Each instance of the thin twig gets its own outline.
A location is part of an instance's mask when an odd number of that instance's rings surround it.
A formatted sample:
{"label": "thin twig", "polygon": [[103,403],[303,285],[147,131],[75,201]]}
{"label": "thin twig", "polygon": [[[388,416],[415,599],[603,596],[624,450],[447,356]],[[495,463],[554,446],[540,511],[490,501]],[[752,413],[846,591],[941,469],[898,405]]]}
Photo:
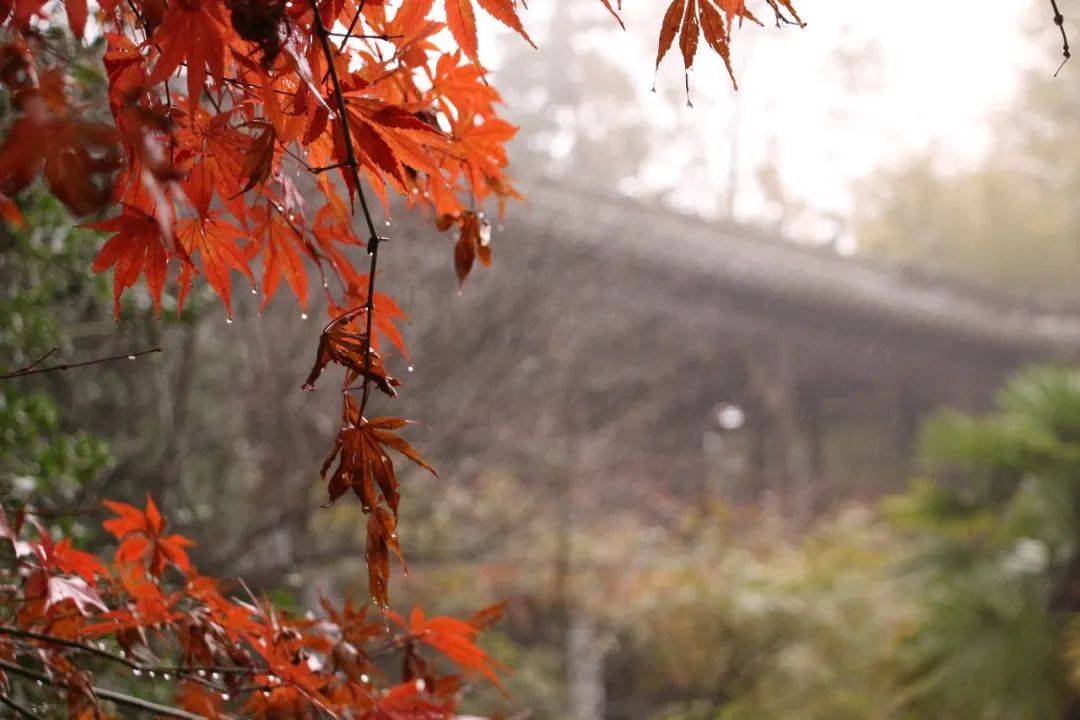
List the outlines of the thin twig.
{"label": "thin twig", "polygon": [[99,358],[91,360],[72,363],[64,363],[43,367],[36,367],[32,365],[22,369],[0,374],[0,380],[10,379],[43,373],[66,370],[127,359],[131,360],[144,355],[161,352],[163,347],[159,346],[150,349],[118,355]]}
{"label": "thin twig", "polygon": [[85,652],[122,665],[130,669],[150,673],[192,673],[203,672],[225,674],[253,674],[259,671],[255,669],[226,666],[192,666],[152,664],[139,662],[84,642],[49,634],[2,625],[0,625],[0,635],[34,640]]}
{"label": "thin twig", "polygon": [[1057,0],[1050,0],[1054,15],[1053,20],[1054,24],[1058,26],[1062,37],[1063,48],[1062,52],[1063,56],[1063,60],[1054,74],[1055,78],[1071,57],[1069,44],[1067,34],[1064,27],[1064,17],[1058,7]]}
{"label": "thin twig", "polygon": [[314,27],[324,56],[328,65],[328,71],[334,90],[334,100],[337,106],[339,118],[341,124],[346,156],[346,164],[358,196],[369,233],[368,250],[370,261],[369,266],[368,289],[365,305],[367,311],[364,362],[364,387],[360,407],[360,416],[363,416],[370,393],[370,379],[374,301],[374,293],[379,244],[383,240],[377,233],[361,182],[353,144],[346,105],[328,35],[319,13],[318,0],[311,0]]}
{"label": "thin twig", "polygon": [[339,48],[339,52],[343,52],[364,11],[366,0],[361,0],[357,10],[349,25]]}
{"label": "thin twig", "polygon": [[[145,700],[119,692],[94,686],[88,688],[90,693],[99,698],[109,700],[115,703],[165,717],[179,718],[183,720],[205,720],[204,716]],[[10,673],[56,687],[62,685],[48,675],[31,670],[11,662],[0,660],[0,668]]]}
{"label": "thin twig", "polygon": [[36,716],[30,711],[25,708],[14,701],[6,695],[0,694],[0,703],[8,707],[21,717],[30,719],[31,720],[37,720]]}

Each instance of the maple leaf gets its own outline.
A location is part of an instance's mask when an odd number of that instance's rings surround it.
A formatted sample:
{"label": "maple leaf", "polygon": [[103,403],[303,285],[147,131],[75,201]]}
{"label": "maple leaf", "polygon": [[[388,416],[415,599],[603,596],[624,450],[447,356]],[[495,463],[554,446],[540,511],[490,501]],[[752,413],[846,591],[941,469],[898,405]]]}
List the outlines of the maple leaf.
{"label": "maple leaf", "polygon": [[454,254],[454,263],[459,285],[463,284],[477,258],[485,266],[491,266],[491,225],[487,220],[470,211],[461,214],[459,239],[455,245]]}
{"label": "maple leaf", "polygon": [[691,67],[697,50],[699,35],[704,35],[706,43],[723,59],[734,87],[735,79],[731,64],[729,46],[731,25],[735,17],[745,18],[758,22],[746,9],[743,0],[717,0],[727,16],[726,27],[718,9],[713,4],[714,0],[672,0],[666,11],[661,25],[656,60],[657,69],[678,34],[684,69]]}
{"label": "maple leaf", "polygon": [[88,14],[87,0],[64,0],[65,8],[72,32],[78,38],[83,38]]}
{"label": "maple leaf", "polygon": [[30,546],[30,550],[39,559],[41,569],[50,573],[63,573],[76,575],[87,583],[92,583],[97,575],[105,575],[107,571],[103,564],[92,554],[75,549],[67,537],[56,544],[47,529],[38,525],[38,541]]}
{"label": "maple leaf", "polygon": [[[382,340],[388,340],[402,355],[409,357],[402,333],[397,324],[406,318],[406,314],[393,298],[384,293],[376,292],[373,303],[374,308],[373,327],[373,348],[380,350]],[[328,307],[328,312],[333,318],[348,312],[348,308],[360,307],[366,303],[366,290],[368,283],[368,275],[360,275],[353,281],[349,282],[345,292],[343,306],[339,306],[337,302],[331,302]],[[357,324],[361,318],[357,318],[352,324]]]}
{"label": "maple leaf", "polygon": [[125,205],[123,213],[117,217],[83,226],[90,229],[115,233],[103,246],[95,257],[92,266],[93,272],[101,272],[114,267],[113,287],[114,317],[119,318],[121,296],[124,290],[134,285],[140,276],[145,274],[148,288],[156,312],[160,314],[161,299],[167,272],[168,253],[162,241],[160,229],[157,220],[138,208]]}
{"label": "maple leaf", "polygon": [[246,182],[239,193],[246,192],[266,181],[273,169],[277,136],[273,125],[269,123],[258,123],[260,130],[255,136],[245,157],[240,173],[241,178],[246,178]]}
{"label": "maple leaf", "polygon": [[[478,625],[447,616],[439,616],[427,618],[421,608],[415,606],[410,615],[407,625],[398,617],[397,621],[406,626],[411,635],[440,652],[461,667],[481,673],[501,689],[502,685],[496,672],[500,665],[475,643],[479,630]],[[489,609],[493,614],[501,611],[497,605]]]}
{"label": "maple leaf", "polygon": [[168,4],[161,24],[153,34],[153,46],[159,50],[157,61],[148,79],[148,83],[152,85],[165,81],[184,63],[187,69],[187,95],[190,111],[194,114],[199,103],[208,69],[211,76],[219,83],[225,74],[225,33],[226,25],[221,0],[179,0]]}
{"label": "maple leaf", "polygon": [[395,387],[401,384],[399,380],[388,375],[382,363],[381,357],[377,351],[370,349],[366,333],[350,329],[350,323],[368,310],[361,306],[340,315],[332,320],[323,328],[317,350],[315,362],[302,388],[306,392],[314,389],[316,381],[329,363],[333,362],[348,369],[346,383],[350,384],[358,377],[362,377],[372,382],[388,396],[396,396]]}
{"label": "maple leaf", "polygon": [[255,222],[253,236],[262,239],[260,243],[251,245],[256,252],[262,252],[263,262],[262,288],[264,297],[262,307],[266,306],[274,295],[283,277],[302,306],[306,308],[308,304],[308,275],[302,259],[302,254],[312,254],[305,240],[280,212],[260,207],[255,210]]}
{"label": "maple leaf", "polygon": [[115,556],[117,562],[123,564],[143,563],[155,578],[163,573],[166,565],[171,564],[185,574],[191,573],[191,565],[185,549],[195,543],[180,534],[164,535],[165,522],[152,498],[148,494],[144,511],[125,503],[107,500],[102,503],[118,516],[103,523],[103,527],[120,541]]}
{"label": "maple leaf", "polygon": [[388,417],[377,417],[367,420],[358,417],[359,411],[351,397],[347,399],[347,425],[339,431],[332,448],[322,467],[321,473],[325,479],[336,459],[337,465],[328,479],[328,494],[332,503],[351,488],[361,500],[364,510],[368,511],[378,505],[377,487],[390,510],[396,515],[399,501],[398,484],[392,460],[386,450],[393,449],[438,478],[437,473],[416,451],[410,444],[394,432],[409,423],[404,419]]}
{"label": "maple leaf", "polygon": [[67,600],[71,600],[82,615],[89,615],[92,607],[107,612],[108,608],[100,597],[86,581],[79,577],[69,577],[56,576],[48,578],[46,610]]}
{"label": "maple leaf", "polygon": [[396,520],[393,514],[381,507],[375,507],[368,517],[366,540],[366,562],[369,578],[369,591],[374,603],[385,610],[389,607],[388,586],[390,573],[389,558],[392,549],[404,563],[396,531]]}
{"label": "maple leaf", "polygon": [[[447,26],[461,50],[474,62],[479,63],[475,13],[470,0],[445,0],[445,10]],[[532,46],[536,47],[532,40],[525,31],[512,0],[477,0],[478,4],[492,17],[519,34]]]}
{"label": "maple leaf", "polygon": [[[52,193],[77,215],[86,215],[103,207],[111,198],[111,187],[108,181],[121,162],[117,146],[118,133],[115,129],[103,124],[53,118],[41,118],[43,111],[39,106],[36,111],[19,118],[8,131],[0,150],[0,191],[9,197],[21,191],[42,171]],[[49,137],[49,142],[41,142],[42,137]]]}
{"label": "maple leaf", "polygon": [[236,218],[244,217],[246,208],[240,196],[245,192],[241,182],[252,142],[249,136],[230,124],[233,113],[225,112],[211,116],[200,110],[198,114],[186,119],[181,125],[175,136],[181,150],[177,154],[177,164],[191,164],[182,186],[201,218],[208,218],[215,191]]}
{"label": "maple leaf", "polygon": [[[238,271],[247,276],[249,280],[254,281],[254,277],[244,254],[235,241],[247,234],[216,212],[212,212],[204,219],[184,220],[177,224],[177,236],[185,252],[192,257],[198,255],[203,273],[210,285],[221,299],[230,318],[232,314],[231,301],[231,280],[230,271]],[[191,280],[190,265],[185,265],[182,269],[180,284],[179,303],[181,307],[190,287]]]}

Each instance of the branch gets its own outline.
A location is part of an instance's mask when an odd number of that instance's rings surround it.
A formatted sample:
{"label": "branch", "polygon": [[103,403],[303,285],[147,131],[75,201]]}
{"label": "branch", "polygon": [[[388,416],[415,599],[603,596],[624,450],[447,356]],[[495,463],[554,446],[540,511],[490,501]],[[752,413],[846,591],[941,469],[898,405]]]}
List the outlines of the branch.
{"label": "branch", "polygon": [[0,380],[4,380],[57,371],[65,371],[71,369],[116,361],[125,359],[133,360],[141,356],[162,351],[161,345],[146,350],[73,363],[64,363],[43,367],[35,367],[55,351],[55,347],[38,360],[21,369],[0,374]]}
{"label": "branch", "polygon": [[128,668],[142,672],[174,673],[187,675],[202,672],[225,674],[254,674],[259,671],[254,669],[224,666],[196,666],[151,664],[139,662],[90,644],[49,634],[2,625],[0,625],[0,635],[34,640],[85,652],[122,665]]}
{"label": "branch", "polygon": [[8,707],[15,712],[18,716],[32,720],[36,720],[36,716],[28,710],[15,702],[6,695],[0,694],[0,703]]}
{"label": "branch", "polygon": [[367,313],[366,324],[365,353],[363,393],[360,405],[360,416],[363,416],[369,396],[371,384],[370,379],[375,282],[379,244],[383,239],[377,233],[361,182],[352,139],[347,109],[327,31],[319,14],[318,0],[311,0],[314,27],[323,54],[328,66],[328,70],[334,91],[334,100],[338,109],[346,155],[346,164],[360,201],[366,224],[369,232],[368,251],[370,258],[367,295],[365,305]]}
{"label": "branch", "polygon": [[1071,57],[1068,39],[1064,26],[1064,17],[1058,7],[1057,0],[1050,0],[1054,15],[1053,20],[1054,24],[1058,26],[1062,37],[1063,48],[1062,52],[1063,56],[1063,60],[1054,74],[1055,78],[1059,74],[1061,70]]}
{"label": "branch", "polygon": [[[89,692],[99,698],[109,700],[117,704],[122,705],[158,715],[185,720],[206,720],[204,716],[138,698],[122,693],[90,685]],[[61,686],[55,679],[45,674],[33,671],[11,662],[0,660],[0,668],[10,673],[56,687]]]}

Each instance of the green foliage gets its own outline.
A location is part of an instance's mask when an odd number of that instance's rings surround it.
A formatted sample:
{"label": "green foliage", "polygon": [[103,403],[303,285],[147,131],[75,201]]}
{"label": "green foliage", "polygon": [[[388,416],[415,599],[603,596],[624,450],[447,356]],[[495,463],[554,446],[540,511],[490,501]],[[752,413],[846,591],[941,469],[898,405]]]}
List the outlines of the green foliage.
{"label": "green foliage", "polygon": [[1080,534],[1080,372],[1037,367],[1018,376],[1000,394],[997,412],[978,419],[949,412],[927,425],[922,441],[927,468],[938,481],[918,483],[908,495],[888,501],[886,509],[900,525],[912,531],[910,540],[915,549],[909,571],[920,577],[924,619],[904,650],[909,654],[912,705],[945,710],[961,718],[1045,718],[1059,715],[1069,700],[1064,630],[1076,612],[1075,598],[1059,597],[1077,582],[1076,552]]}
{"label": "green foliage", "polygon": [[[40,195],[26,200],[22,209],[29,229],[0,228],[0,281],[0,359],[9,369],[24,366],[42,357],[51,348],[66,344],[60,328],[61,313],[77,318],[101,302],[105,291],[103,282],[92,275],[89,269],[94,244],[88,241],[90,234],[74,228],[66,212],[52,196]],[[5,382],[0,388],[0,457],[5,458],[0,468],[0,488],[6,499],[28,500],[37,493],[48,493],[53,500],[69,499],[111,463],[106,445],[83,431],[69,430],[62,425],[56,400],[48,388],[56,386],[43,378],[27,378]]]}
{"label": "green foliage", "polygon": [[1080,531],[1080,370],[1036,368],[1019,375],[1001,392],[996,411],[979,418],[948,410],[926,423],[919,444],[925,478],[876,507],[852,504],[818,520],[809,531],[794,530],[772,514],[736,520],[722,515],[709,517],[682,542],[651,543],[657,565],[631,585],[644,590],[607,612],[607,622],[622,634],[622,666],[635,668],[632,705],[651,708],[656,720],[756,720],[760,718],[950,720],[1019,720],[1064,717],[1076,707],[1080,678],[1079,561]]}

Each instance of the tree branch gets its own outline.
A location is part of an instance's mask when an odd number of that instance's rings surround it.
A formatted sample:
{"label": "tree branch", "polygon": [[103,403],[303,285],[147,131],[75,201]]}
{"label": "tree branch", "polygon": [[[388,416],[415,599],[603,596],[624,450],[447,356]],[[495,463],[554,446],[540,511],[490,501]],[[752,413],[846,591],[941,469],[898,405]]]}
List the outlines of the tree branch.
{"label": "tree branch", "polygon": [[1063,56],[1063,60],[1054,74],[1055,78],[1059,74],[1061,70],[1071,57],[1070,49],[1067,34],[1064,27],[1064,17],[1058,7],[1057,0],[1050,0],[1054,15],[1053,20],[1054,24],[1058,26],[1062,37],[1063,48],[1062,52]]}
{"label": "tree branch", "polygon": [[18,716],[32,720],[36,720],[36,716],[28,710],[15,702],[6,695],[0,694],[0,703],[8,707],[15,712]]}
{"label": "tree branch", "polygon": [[323,54],[328,66],[328,71],[334,90],[334,100],[337,107],[341,126],[346,155],[346,164],[360,201],[369,234],[367,251],[370,257],[366,303],[366,329],[364,370],[362,399],[360,405],[360,416],[363,416],[370,393],[370,380],[375,282],[379,244],[383,239],[377,233],[361,182],[350,127],[346,105],[335,63],[335,55],[332,51],[327,30],[324,25],[319,11],[318,0],[311,0],[313,15],[313,24]]}
{"label": "tree branch", "polygon": [[[90,685],[89,692],[99,698],[109,700],[115,703],[165,717],[178,718],[182,720],[207,720],[204,716],[138,698],[122,693]],[[48,675],[31,670],[11,662],[0,660],[0,669],[45,684],[56,687],[60,687],[59,683]]]}
{"label": "tree branch", "polygon": [[43,367],[36,366],[54,352],[56,348],[29,365],[21,369],[0,374],[0,380],[4,380],[57,371],[65,371],[71,369],[116,361],[125,359],[133,360],[141,356],[162,351],[161,345],[147,350],[72,363],[64,363]]}
{"label": "tree branch", "polygon": [[8,626],[0,625],[0,635],[33,640],[85,652],[122,665],[130,669],[145,672],[188,674],[200,672],[227,674],[255,674],[259,671],[255,669],[226,666],[198,666],[168,665],[144,663],[132,660],[127,657],[97,647],[91,644],[57,636]]}

